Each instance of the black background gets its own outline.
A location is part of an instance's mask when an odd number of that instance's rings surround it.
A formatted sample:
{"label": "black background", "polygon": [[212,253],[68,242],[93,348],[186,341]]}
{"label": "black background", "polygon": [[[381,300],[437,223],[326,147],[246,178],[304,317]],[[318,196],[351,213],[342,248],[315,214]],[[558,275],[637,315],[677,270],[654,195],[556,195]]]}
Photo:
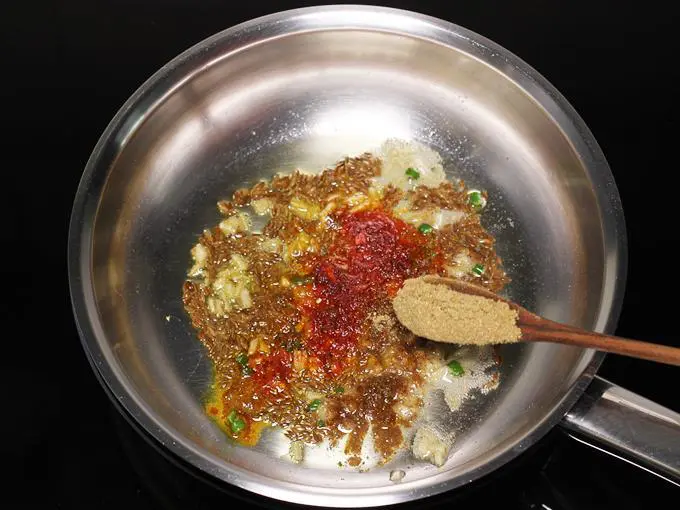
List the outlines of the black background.
{"label": "black background", "polygon": [[[112,409],[83,355],[71,314],[66,275],[66,237],[70,208],[83,167],[98,138],[118,108],[143,81],[175,55],[213,33],[256,16],[312,3],[205,0],[56,1],[5,3],[0,7],[1,51],[0,169],[3,177],[2,220],[5,227],[2,313],[3,323],[0,380],[3,414],[0,453],[13,474],[6,486],[22,496],[16,507],[67,508],[167,508],[174,504],[183,509],[230,503],[232,498],[184,478],[150,488],[154,467],[131,461],[130,452],[149,461],[155,454]],[[509,1],[476,0],[447,2],[383,2],[446,19],[489,37],[527,61],[563,93],[589,125],[607,157],[620,190],[626,216],[629,244],[629,276],[618,335],[680,346],[677,330],[677,299],[666,299],[678,285],[676,253],[679,237],[675,194],[678,104],[678,18],[659,2],[517,0]],[[531,459],[512,464],[507,470],[559,470],[553,478],[564,481],[562,500],[587,488],[594,478],[615,472],[591,494],[586,490],[574,508],[637,508],[643,497],[632,485],[662,490],[645,474],[621,470],[618,464],[597,464],[584,449],[558,432],[542,443],[552,463],[533,466]],[[609,355],[600,374],[678,411],[678,369]],[[516,494],[532,493],[531,482],[509,475],[494,490],[514,495],[500,498],[510,508],[541,508]]]}

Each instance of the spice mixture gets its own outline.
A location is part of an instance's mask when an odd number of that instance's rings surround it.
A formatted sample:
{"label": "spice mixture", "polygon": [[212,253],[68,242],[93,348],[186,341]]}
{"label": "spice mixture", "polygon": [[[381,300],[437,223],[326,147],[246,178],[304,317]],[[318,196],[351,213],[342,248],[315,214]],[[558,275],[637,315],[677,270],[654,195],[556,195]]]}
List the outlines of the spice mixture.
{"label": "spice mixture", "polygon": [[[439,156],[423,146],[388,140],[378,153],[349,158],[315,176],[296,171],[236,192],[231,200],[217,203],[224,218],[215,228],[205,230],[192,250],[193,263],[183,290],[184,305],[215,366],[215,382],[206,410],[232,438],[244,445],[255,445],[264,427],[281,427],[291,440],[290,457],[295,462],[302,461],[305,444],[343,445],[350,466],[360,465],[363,441],[369,436],[382,461],[388,461],[404,443],[404,431],[415,423],[433,375],[447,365],[451,375],[463,377],[440,350],[414,335],[397,322],[391,302],[405,280],[428,274],[446,275],[471,281],[497,292],[508,282],[494,249],[494,240],[480,224],[480,213],[486,203],[486,194],[446,180]],[[252,227],[256,215],[267,221],[261,232]]]}
{"label": "spice mixture", "polygon": [[394,311],[401,324],[420,337],[443,342],[481,345],[505,343],[518,341],[521,336],[521,331],[517,325],[518,313],[506,303],[481,296],[466,294],[453,290],[443,283],[429,282],[426,278],[408,279],[393,300]]}

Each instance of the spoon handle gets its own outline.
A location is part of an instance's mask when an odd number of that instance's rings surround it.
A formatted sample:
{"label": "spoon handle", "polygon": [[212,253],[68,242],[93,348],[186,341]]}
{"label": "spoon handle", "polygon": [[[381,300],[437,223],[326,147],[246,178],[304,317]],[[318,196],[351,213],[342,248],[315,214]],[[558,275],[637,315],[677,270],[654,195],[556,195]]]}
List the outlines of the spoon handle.
{"label": "spoon handle", "polygon": [[520,311],[518,325],[522,332],[522,342],[535,341],[552,342],[587,348],[592,348],[603,351],[672,365],[680,366],[680,348],[678,348],[592,332],[569,326],[545,319],[524,311]]}

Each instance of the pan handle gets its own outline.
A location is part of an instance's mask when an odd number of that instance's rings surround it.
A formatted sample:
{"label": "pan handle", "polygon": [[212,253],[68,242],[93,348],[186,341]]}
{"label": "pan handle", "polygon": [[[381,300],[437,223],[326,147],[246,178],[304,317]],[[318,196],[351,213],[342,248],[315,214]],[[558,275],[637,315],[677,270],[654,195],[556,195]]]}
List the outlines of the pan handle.
{"label": "pan handle", "polygon": [[613,454],[643,466],[655,473],[664,477],[680,481],[680,414],[614,384],[602,378],[596,376],[580,399],[562,421],[561,425],[578,436],[592,439],[604,446]]}

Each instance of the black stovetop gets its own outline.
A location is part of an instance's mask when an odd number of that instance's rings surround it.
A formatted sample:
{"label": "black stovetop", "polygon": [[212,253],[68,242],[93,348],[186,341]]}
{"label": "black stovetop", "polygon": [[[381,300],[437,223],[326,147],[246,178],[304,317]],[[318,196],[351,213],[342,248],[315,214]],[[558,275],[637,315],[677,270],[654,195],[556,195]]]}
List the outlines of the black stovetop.
{"label": "black stovetop", "polygon": [[[113,408],[86,361],[71,315],[66,276],[66,234],[70,208],[80,175],[94,144],[117,109],[142,82],[169,59],[196,42],[224,28],[258,15],[312,3],[250,1],[233,6],[225,0],[49,0],[41,2],[3,2],[0,14],[2,97],[0,168],[9,179],[3,198],[4,245],[12,260],[5,264],[2,315],[4,328],[0,387],[3,409],[1,458],[12,474],[4,480],[3,495],[20,497],[7,508],[117,508],[131,509],[212,508],[236,503],[241,508],[280,504],[231,488],[215,487],[164,456]],[[673,16],[651,0],[635,6],[611,0],[591,1],[479,0],[472,2],[381,2],[450,20],[489,37],[529,62],[561,91],[585,119],[606,154],[622,196],[629,235],[629,278],[618,334],[678,346],[674,301],[660,299],[665,287],[674,288],[678,282],[665,251],[679,245],[669,181],[678,164],[672,159],[677,143],[677,41]],[[414,508],[447,507],[458,504],[528,509],[644,508],[657,499],[678,493],[675,486],[586,445],[556,429],[542,441],[496,473],[460,491],[418,503]],[[609,355],[600,374],[678,411],[677,391],[678,369]]]}
{"label": "black stovetop", "polygon": [[[146,438],[103,399],[99,400],[94,415],[107,419],[101,428],[94,429],[85,421],[79,426],[68,427],[55,453],[60,460],[50,475],[56,477],[49,493],[43,495],[46,503],[58,502],[64,508],[99,508],[154,509],[215,508],[234,501],[241,509],[272,508],[299,508],[206,481],[201,475],[161,452],[152,440]],[[620,510],[644,508],[677,495],[678,487],[572,438],[560,430],[554,430],[537,445],[500,471],[464,489],[398,507],[424,509],[447,508],[463,504],[467,507],[517,509],[583,510],[613,508]],[[72,449],[73,442],[84,442],[91,447]],[[95,455],[91,449],[103,440]]]}

